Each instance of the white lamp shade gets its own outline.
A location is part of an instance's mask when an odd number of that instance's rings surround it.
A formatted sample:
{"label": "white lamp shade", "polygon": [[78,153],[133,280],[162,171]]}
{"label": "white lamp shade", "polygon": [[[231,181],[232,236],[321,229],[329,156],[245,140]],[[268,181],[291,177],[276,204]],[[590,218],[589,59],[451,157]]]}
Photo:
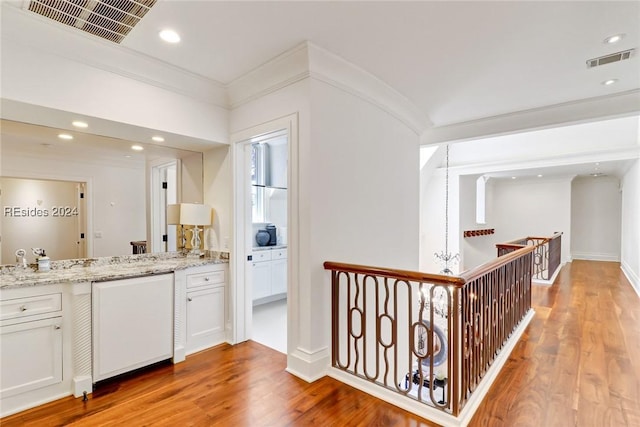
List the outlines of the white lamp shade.
{"label": "white lamp shade", "polygon": [[180,224],[187,225],[210,225],[212,221],[211,215],[212,211],[211,206],[207,205],[191,203],[181,203],[180,206],[179,218]]}

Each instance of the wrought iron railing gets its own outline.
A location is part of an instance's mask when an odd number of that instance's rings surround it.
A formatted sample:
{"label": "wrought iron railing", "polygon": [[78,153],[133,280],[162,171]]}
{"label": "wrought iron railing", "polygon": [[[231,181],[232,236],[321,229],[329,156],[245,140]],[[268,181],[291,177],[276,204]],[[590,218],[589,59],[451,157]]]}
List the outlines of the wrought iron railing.
{"label": "wrought iron railing", "polygon": [[551,237],[528,237],[509,242],[496,245],[497,249],[497,253],[499,257],[518,249],[527,246],[535,246],[533,262],[533,279],[550,280],[561,265],[561,244],[562,232],[557,232]]}
{"label": "wrought iron railing", "polygon": [[416,401],[454,416],[458,415],[483,379],[514,330],[531,309],[531,272],[534,247],[526,246],[458,276],[448,276],[332,262],[324,262],[325,269],[331,270],[332,302],[332,366],[340,370]]}

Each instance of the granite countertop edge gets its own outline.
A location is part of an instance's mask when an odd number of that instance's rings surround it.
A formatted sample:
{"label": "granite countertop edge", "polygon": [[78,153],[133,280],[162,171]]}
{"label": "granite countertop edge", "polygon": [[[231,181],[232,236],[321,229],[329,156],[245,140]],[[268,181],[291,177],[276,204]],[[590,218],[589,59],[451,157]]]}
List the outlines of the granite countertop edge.
{"label": "granite countertop edge", "polygon": [[218,252],[202,257],[190,257],[175,253],[152,255],[148,254],[114,257],[107,257],[58,261],[52,261],[52,270],[45,272],[39,272],[31,266],[24,270],[18,269],[13,266],[0,266],[0,289],[8,289],[69,283],[101,282],[111,280],[116,280],[160,274],[165,274],[193,267],[214,264],[225,264],[229,262],[228,253],[224,252]]}

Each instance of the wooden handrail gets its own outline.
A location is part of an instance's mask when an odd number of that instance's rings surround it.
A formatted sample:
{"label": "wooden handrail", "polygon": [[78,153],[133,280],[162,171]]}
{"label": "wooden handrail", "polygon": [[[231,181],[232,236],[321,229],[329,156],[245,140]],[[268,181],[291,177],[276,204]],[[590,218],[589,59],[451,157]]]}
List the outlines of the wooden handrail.
{"label": "wooden handrail", "polygon": [[387,268],[341,263],[328,261],[323,264],[325,269],[335,271],[341,271],[376,276],[420,282],[424,282],[436,284],[445,284],[462,287],[466,282],[461,278],[456,276],[452,276],[436,274],[423,273],[414,271],[393,269]]}
{"label": "wooden handrail", "polygon": [[461,273],[459,278],[463,280],[466,283],[472,281],[481,276],[499,268],[515,259],[535,250],[535,246],[524,246],[514,251],[494,259],[488,262]]}

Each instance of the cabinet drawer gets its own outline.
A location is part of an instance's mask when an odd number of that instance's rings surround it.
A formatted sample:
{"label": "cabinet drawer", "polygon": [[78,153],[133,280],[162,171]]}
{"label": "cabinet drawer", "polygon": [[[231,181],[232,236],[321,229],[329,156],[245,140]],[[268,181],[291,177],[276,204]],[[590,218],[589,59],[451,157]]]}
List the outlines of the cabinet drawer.
{"label": "cabinet drawer", "polygon": [[253,262],[256,262],[267,261],[271,260],[272,255],[272,251],[270,250],[263,250],[261,251],[253,251]]}
{"label": "cabinet drawer", "polygon": [[225,274],[224,270],[218,270],[220,271],[215,271],[196,274],[191,274],[187,276],[187,288],[194,288],[202,286],[206,286],[216,284],[220,284],[224,283],[225,279]]}
{"label": "cabinet drawer", "polygon": [[62,307],[61,297],[60,293],[44,295],[4,300],[0,302],[0,320],[18,318],[53,312],[61,311]]}
{"label": "cabinet drawer", "polygon": [[280,259],[286,259],[287,257],[287,249],[285,248],[281,249],[273,249],[272,252],[272,258],[273,260]]}

